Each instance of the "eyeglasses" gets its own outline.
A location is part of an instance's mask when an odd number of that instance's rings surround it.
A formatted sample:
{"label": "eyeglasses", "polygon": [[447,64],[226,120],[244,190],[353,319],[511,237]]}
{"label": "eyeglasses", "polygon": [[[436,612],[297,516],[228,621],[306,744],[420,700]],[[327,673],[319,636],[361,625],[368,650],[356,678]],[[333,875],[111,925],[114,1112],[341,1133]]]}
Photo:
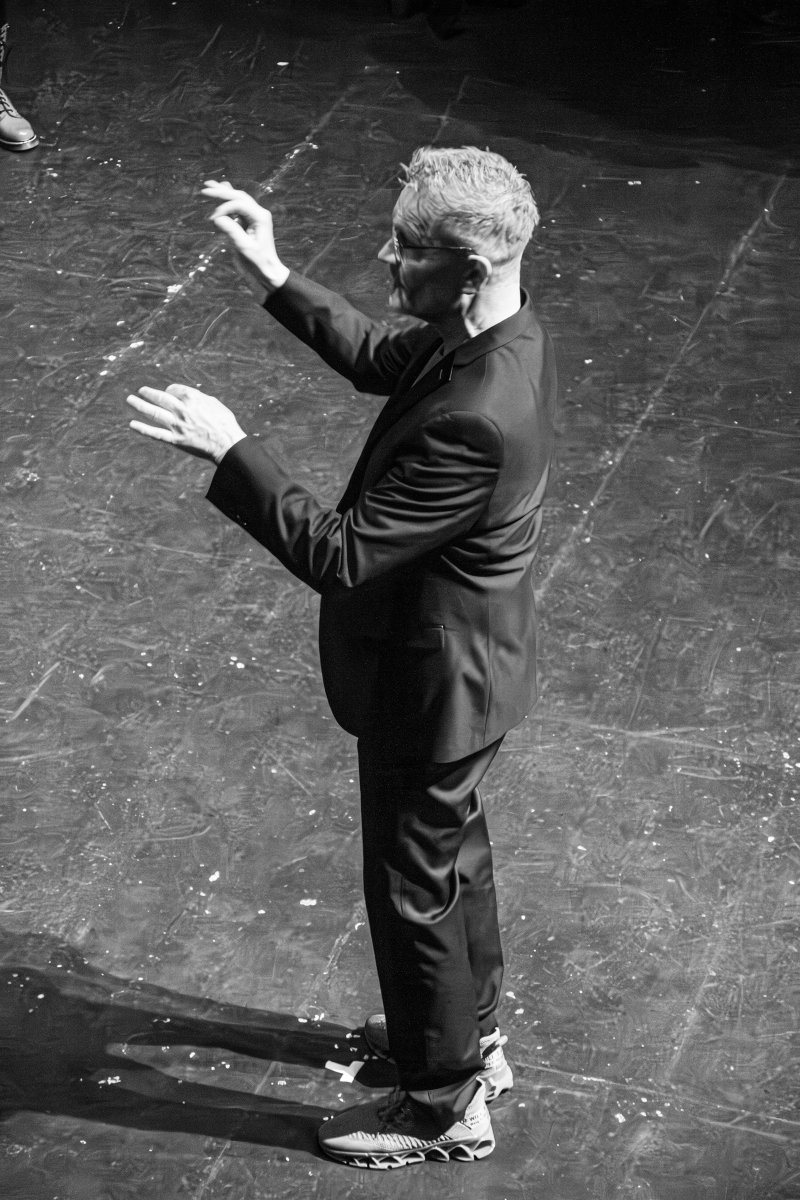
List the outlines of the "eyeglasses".
{"label": "eyeglasses", "polygon": [[430,250],[439,250],[475,253],[473,247],[458,245],[411,244],[401,240],[399,235],[394,231],[392,234],[392,244],[395,257],[399,263],[405,262],[405,255],[407,251]]}

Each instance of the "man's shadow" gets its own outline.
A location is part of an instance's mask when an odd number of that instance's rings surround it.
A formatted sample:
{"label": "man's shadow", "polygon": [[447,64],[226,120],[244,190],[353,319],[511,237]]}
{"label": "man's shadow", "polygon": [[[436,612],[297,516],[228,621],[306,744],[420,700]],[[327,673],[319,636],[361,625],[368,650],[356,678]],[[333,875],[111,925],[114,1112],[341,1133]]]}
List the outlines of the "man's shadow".
{"label": "man's shadow", "polygon": [[322,1021],[304,1022],[290,1015],[259,1011],[179,994],[157,986],[116,978],[90,965],[79,952],[47,936],[0,931],[0,1119],[18,1111],[36,1111],[144,1129],[184,1132],[300,1150],[320,1157],[315,1134],[329,1109],[184,1081],[124,1056],[115,1046],[136,1045],[213,1047],[242,1055],[324,1069],[328,1060],[345,1065],[363,1061],[355,1079],[365,1087],[391,1087],[397,1082],[393,1066],[371,1055],[360,1031]]}

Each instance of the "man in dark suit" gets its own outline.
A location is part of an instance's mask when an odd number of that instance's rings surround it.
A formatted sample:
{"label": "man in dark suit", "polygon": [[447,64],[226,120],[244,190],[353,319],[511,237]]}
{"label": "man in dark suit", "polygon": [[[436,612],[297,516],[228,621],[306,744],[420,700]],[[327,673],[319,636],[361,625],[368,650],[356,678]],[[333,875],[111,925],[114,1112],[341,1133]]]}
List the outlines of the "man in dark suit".
{"label": "man in dark suit", "polygon": [[490,848],[479,785],[506,732],[523,718],[535,700],[535,623],[532,576],[552,447],[556,387],[552,348],[520,286],[520,261],[539,217],[528,182],[501,156],[467,147],[416,150],[394,211],[392,236],[378,253],[391,276],[390,308],[421,319],[414,328],[391,329],[362,315],[338,295],[288,270],[277,256],[270,213],[226,182],[208,182],[203,193],[219,202],[211,219],[230,239],[266,310],[360,390],[388,395],[336,510],[325,508],[290,476],[262,440],[247,436],[224,404],[189,387],[143,388],[127,400],[147,421],[132,421],[137,431],[218,463],[208,498],[320,595],[320,653],[324,684],[335,718],[358,739],[366,903],[385,1011],[367,1021],[367,1037],[397,1064],[400,1087],[392,1099],[350,1108],[322,1126],[320,1143],[328,1155],[353,1165],[385,1168],[429,1158],[470,1160],[490,1154],[495,1142],[486,1105],[513,1083],[497,1026],[502,966]]}

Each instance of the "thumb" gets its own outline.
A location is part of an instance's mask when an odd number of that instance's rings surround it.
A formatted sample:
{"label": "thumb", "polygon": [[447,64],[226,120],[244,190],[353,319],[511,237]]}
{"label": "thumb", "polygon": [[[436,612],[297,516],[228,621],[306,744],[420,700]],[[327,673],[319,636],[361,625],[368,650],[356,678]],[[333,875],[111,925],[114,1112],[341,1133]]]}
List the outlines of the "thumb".
{"label": "thumb", "polygon": [[226,234],[239,248],[248,245],[252,239],[248,235],[246,231],[238,221],[232,217],[224,214],[211,216],[211,221],[219,231]]}

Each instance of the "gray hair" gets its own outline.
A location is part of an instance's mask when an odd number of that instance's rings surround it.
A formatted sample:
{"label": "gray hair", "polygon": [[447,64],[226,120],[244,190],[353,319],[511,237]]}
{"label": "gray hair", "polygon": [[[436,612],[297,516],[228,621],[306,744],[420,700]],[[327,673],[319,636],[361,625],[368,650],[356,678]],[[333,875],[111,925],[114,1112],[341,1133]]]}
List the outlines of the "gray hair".
{"label": "gray hair", "polygon": [[426,146],[414,151],[410,164],[404,167],[403,183],[417,191],[417,211],[430,233],[436,236],[446,235],[484,255],[496,263],[504,263],[520,256],[539,222],[539,213],[529,182],[515,167],[499,154],[472,146],[457,148],[437,148]]}

